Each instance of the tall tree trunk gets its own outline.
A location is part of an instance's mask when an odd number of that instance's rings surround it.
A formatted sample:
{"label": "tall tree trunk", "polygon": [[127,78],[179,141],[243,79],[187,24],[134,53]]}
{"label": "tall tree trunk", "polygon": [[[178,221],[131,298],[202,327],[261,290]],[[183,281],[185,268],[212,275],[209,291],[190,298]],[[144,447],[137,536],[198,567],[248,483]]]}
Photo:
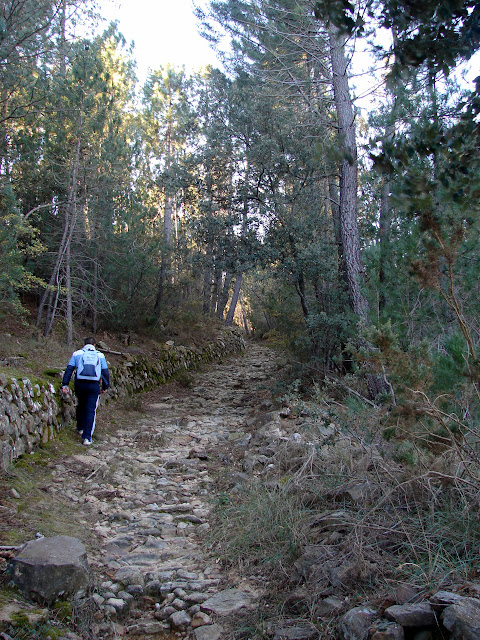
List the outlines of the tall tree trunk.
{"label": "tall tree trunk", "polygon": [[60,65],[60,76],[64,79],[66,75],[67,56],[66,55],[66,0],[63,0],[60,15],[60,43],[59,47]]}
{"label": "tall tree trunk", "polygon": [[267,313],[264,309],[263,312],[263,313],[267,327],[267,328],[270,332],[273,328]]}
{"label": "tall tree trunk", "polygon": [[[388,262],[390,232],[392,217],[391,199],[390,196],[391,182],[389,174],[385,174],[383,178],[380,197],[379,242],[380,246],[379,269],[379,314],[384,309],[386,302],[385,292],[386,276],[386,266]],[[394,139],[398,108],[398,91],[392,91],[393,106],[390,116],[390,121],[385,128],[384,143],[390,144]],[[395,50],[398,44],[398,36],[396,27],[392,24],[392,37]]]}
{"label": "tall tree trunk", "polygon": [[80,162],[80,154],[83,126],[83,120],[81,117],[74,157],[70,184],[67,202],[65,205],[65,218],[64,227],[54,266],[49,280],[48,285],[43,294],[38,308],[36,320],[36,326],[39,327],[41,323],[47,300],[49,300],[49,310],[44,330],[45,338],[49,335],[54,321],[60,289],[60,273],[62,265],[64,262],[66,253],[69,249],[76,221],[76,196],[79,166]]}
{"label": "tall tree trunk", "polygon": [[214,286],[214,298],[212,302],[211,314],[217,317],[219,305],[220,305],[220,298],[222,293],[223,281],[223,274],[221,269],[217,265],[215,269]]}
{"label": "tall tree trunk", "polygon": [[238,300],[239,298],[241,288],[243,276],[243,274],[241,271],[236,277],[234,288],[232,295],[232,300],[231,300],[225,323],[228,327],[232,325]]}
{"label": "tall tree trunk", "polygon": [[306,297],[305,282],[303,271],[300,271],[295,285],[297,292],[299,296],[304,318],[307,319],[309,315],[309,311],[307,299]]}
{"label": "tall tree trunk", "polygon": [[67,335],[67,344],[70,346],[73,342],[73,317],[72,296],[71,273],[71,243],[68,244],[65,256],[65,270],[66,274],[65,278],[66,292],[67,296],[66,303],[66,313]]}
{"label": "tall tree trunk", "polygon": [[[384,309],[386,302],[385,292],[386,276],[386,267],[388,260],[390,231],[392,218],[391,201],[390,196],[391,182],[387,173],[383,178],[381,187],[380,202],[379,235],[380,254],[379,259],[379,314]],[[394,124],[389,124],[385,130],[385,141],[389,142],[393,139],[395,130]]]}
{"label": "tall tree trunk", "polygon": [[44,332],[44,337],[48,337],[52,329],[57,308],[60,292],[61,282],[59,277],[57,281],[57,286],[55,290],[50,292],[49,300],[49,304],[48,311],[45,323]]}
{"label": "tall tree trunk", "polygon": [[244,330],[247,336],[250,336],[250,330],[248,326],[248,322],[241,295],[240,294],[239,299],[239,300],[241,308],[243,322],[244,326]]}
{"label": "tall tree trunk", "polygon": [[204,314],[209,314],[211,309],[211,300],[212,294],[211,290],[212,286],[213,253],[213,242],[209,242],[207,247],[206,258],[206,262],[204,271],[203,294],[203,304],[202,309]]}
{"label": "tall tree trunk", "polygon": [[95,244],[94,254],[93,277],[93,285],[92,318],[92,329],[93,335],[96,335],[98,328],[98,291],[99,275],[98,252],[98,247],[96,242]]}
{"label": "tall tree trunk", "polygon": [[328,178],[328,190],[330,207],[332,218],[334,231],[335,243],[337,248],[338,266],[340,280],[347,284],[346,268],[343,250],[341,217],[340,212],[340,199],[338,186],[333,175]]}
{"label": "tall tree trunk", "polygon": [[[236,308],[239,299],[243,277],[243,268],[241,265],[236,276],[236,277],[230,304],[225,321],[226,326],[232,326]],[[244,180],[245,188],[243,198],[242,227],[241,237],[244,238],[246,237],[248,221],[248,189],[250,169],[248,159],[245,166],[245,176]]]}
{"label": "tall tree trunk", "polygon": [[339,141],[342,154],[342,158],[340,166],[340,193],[339,202],[342,248],[345,265],[349,296],[351,307],[363,323],[367,323],[368,303],[362,291],[362,286],[364,279],[364,271],[361,258],[357,211],[357,152],[353,106],[348,84],[347,63],[345,52],[346,37],[340,34],[337,28],[331,24],[329,31],[329,37],[334,97],[337,117]]}
{"label": "tall tree trunk", "polygon": [[228,270],[225,274],[222,291],[221,291],[217,307],[217,318],[223,321],[225,308],[228,302],[230,285],[232,277],[232,273]]}
{"label": "tall tree trunk", "polygon": [[172,222],[173,198],[169,196],[166,199],[164,210],[164,245],[162,253],[161,264],[159,276],[157,294],[154,307],[155,316],[158,318],[160,314],[165,292],[165,283],[167,282],[171,269],[171,255],[172,233]]}
{"label": "tall tree trunk", "polygon": [[[172,229],[173,197],[169,182],[171,178],[170,173],[173,157],[173,147],[172,134],[173,124],[170,117],[169,118],[166,134],[166,171],[167,179],[165,191],[164,219],[163,228],[163,248],[159,278],[157,294],[154,307],[154,313],[157,319],[159,318],[164,297],[165,289],[165,283],[171,276],[172,242]],[[171,95],[169,96],[170,104],[169,114],[172,109]]]}
{"label": "tall tree trunk", "polygon": [[[337,118],[339,142],[342,155],[340,167],[340,193],[339,202],[342,249],[350,304],[353,311],[359,318],[361,325],[366,325],[368,321],[369,304],[362,290],[364,282],[364,269],[361,257],[357,210],[358,171],[354,111],[348,83],[347,69],[348,65],[345,53],[346,36],[342,35],[334,25],[329,26],[329,38],[334,96]],[[367,380],[370,396],[376,397],[387,389],[386,382],[379,377],[367,372]],[[363,339],[359,339],[360,344],[372,353],[375,349]]]}

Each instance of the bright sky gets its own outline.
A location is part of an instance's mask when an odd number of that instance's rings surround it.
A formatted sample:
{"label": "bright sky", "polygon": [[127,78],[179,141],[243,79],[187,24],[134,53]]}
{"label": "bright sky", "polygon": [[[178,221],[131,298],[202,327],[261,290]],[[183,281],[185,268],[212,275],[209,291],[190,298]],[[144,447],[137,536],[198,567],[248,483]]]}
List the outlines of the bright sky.
{"label": "bright sky", "polygon": [[[137,61],[137,74],[141,84],[145,79],[149,68],[154,69],[169,63],[179,66],[184,65],[190,71],[209,64],[221,68],[222,66],[207,42],[199,35],[194,10],[194,3],[205,8],[209,0],[99,0],[101,14],[106,19],[105,26],[112,20],[118,20],[119,29],[129,43],[135,41],[135,57]],[[367,110],[372,109],[374,98],[369,93],[379,81],[373,76],[359,75],[352,82],[357,98],[356,105]],[[358,69],[366,70],[371,65],[371,59],[357,51],[354,61],[354,73],[358,73]],[[478,68],[475,63],[468,77],[473,89],[473,79]]]}
{"label": "bright sky", "polygon": [[[179,66],[184,65],[188,70],[197,69],[208,64],[218,67],[222,65],[216,58],[208,43],[198,33],[192,0],[100,0],[101,14],[107,21],[118,20],[119,29],[129,43],[134,40],[138,75],[141,83],[145,78],[149,68],[154,69],[169,63]],[[196,0],[196,4],[205,5],[205,0]]]}

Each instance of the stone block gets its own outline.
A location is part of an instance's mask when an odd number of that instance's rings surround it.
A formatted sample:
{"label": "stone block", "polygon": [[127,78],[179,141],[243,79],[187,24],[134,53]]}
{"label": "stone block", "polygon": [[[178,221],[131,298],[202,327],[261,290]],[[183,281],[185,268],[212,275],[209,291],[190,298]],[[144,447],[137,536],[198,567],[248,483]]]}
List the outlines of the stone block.
{"label": "stone block", "polygon": [[45,538],[28,542],[16,557],[12,559],[9,565],[9,570],[12,580],[22,593],[32,600],[49,604],[60,598],[64,599],[85,594],[90,584],[90,574],[85,547],[78,539],[66,536],[56,536],[51,538]]}
{"label": "stone block", "polygon": [[478,640],[480,637],[480,601],[473,598],[464,598],[463,600],[447,607],[442,616],[443,625],[452,633],[454,638],[460,640]]}
{"label": "stone block", "polygon": [[341,640],[366,640],[368,636],[370,627],[376,616],[376,611],[367,607],[355,607],[346,613],[341,619],[339,628]]}

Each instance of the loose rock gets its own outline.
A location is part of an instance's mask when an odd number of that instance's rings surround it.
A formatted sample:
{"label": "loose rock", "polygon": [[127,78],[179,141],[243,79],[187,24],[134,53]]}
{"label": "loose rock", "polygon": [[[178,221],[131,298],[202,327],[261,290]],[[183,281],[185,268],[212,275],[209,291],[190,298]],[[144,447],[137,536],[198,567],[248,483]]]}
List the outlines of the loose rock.
{"label": "loose rock", "polygon": [[172,615],[168,618],[173,628],[179,630],[183,630],[187,628],[191,623],[191,619],[189,615],[184,611],[178,611]]}
{"label": "loose rock", "polygon": [[424,603],[419,603],[399,605],[392,606],[386,609],[385,613],[386,619],[393,620],[405,627],[424,627],[436,624],[436,617],[431,605],[429,603],[423,602]]}
{"label": "loose rock", "polygon": [[27,543],[20,553],[11,560],[10,567],[11,577],[14,583],[26,596],[35,601],[50,604],[60,597],[64,599],[84,595],[90,584],[90,574],[85,547],[78,539],[66,536],[56,536],[51,538],[44,538]]}
{"label": "loose rock", "polygon": [[341,619],[339,628],[342,640],[364,640],[368,637],[369,629],[376,615],[376,611],[367,607],[355,607],[346,613]]}
{"label": "loose rock", "polygon": [[224,615],[232,613],[244,607],[248,607],[252,601],[251,595],[245,592],[235,589],[230,589],[218,593],[204,602],[202,605],[202,610],[207,611],[212,611],[219,615]]}
{"label": "loose rock", "polygon": [[472,598],[464,598],[463,600],[446,608],[442,616],[443,625],[451,632],[456,640],[478,640],[480,637],[480,602]]}
{"label": "loose rock", "polygon": [[221,626],[217,624],[212,624],[214,625],[209,625],[200,627],[196,629],[194,633],[195,637],[195,640],[221,640],[222,638],[223,630]]}

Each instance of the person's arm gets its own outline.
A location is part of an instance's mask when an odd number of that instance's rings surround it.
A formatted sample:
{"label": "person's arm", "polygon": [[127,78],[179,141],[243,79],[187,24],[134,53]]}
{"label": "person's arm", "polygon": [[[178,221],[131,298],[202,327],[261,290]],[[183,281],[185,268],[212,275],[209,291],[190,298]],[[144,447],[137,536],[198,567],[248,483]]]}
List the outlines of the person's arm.
{"label": "person's arm", "polygon": [[109,387],[109,372],[107,363],[105,358],[103,356],[101,359],[101,373],[102,389],[102,393],[107,391]]}
{"label": "person's arm", "polygon": [[65,370],[62,380],[62,389],[65,393],[69,393],[69,383],[76,366],[76,363],[73,354]]}

